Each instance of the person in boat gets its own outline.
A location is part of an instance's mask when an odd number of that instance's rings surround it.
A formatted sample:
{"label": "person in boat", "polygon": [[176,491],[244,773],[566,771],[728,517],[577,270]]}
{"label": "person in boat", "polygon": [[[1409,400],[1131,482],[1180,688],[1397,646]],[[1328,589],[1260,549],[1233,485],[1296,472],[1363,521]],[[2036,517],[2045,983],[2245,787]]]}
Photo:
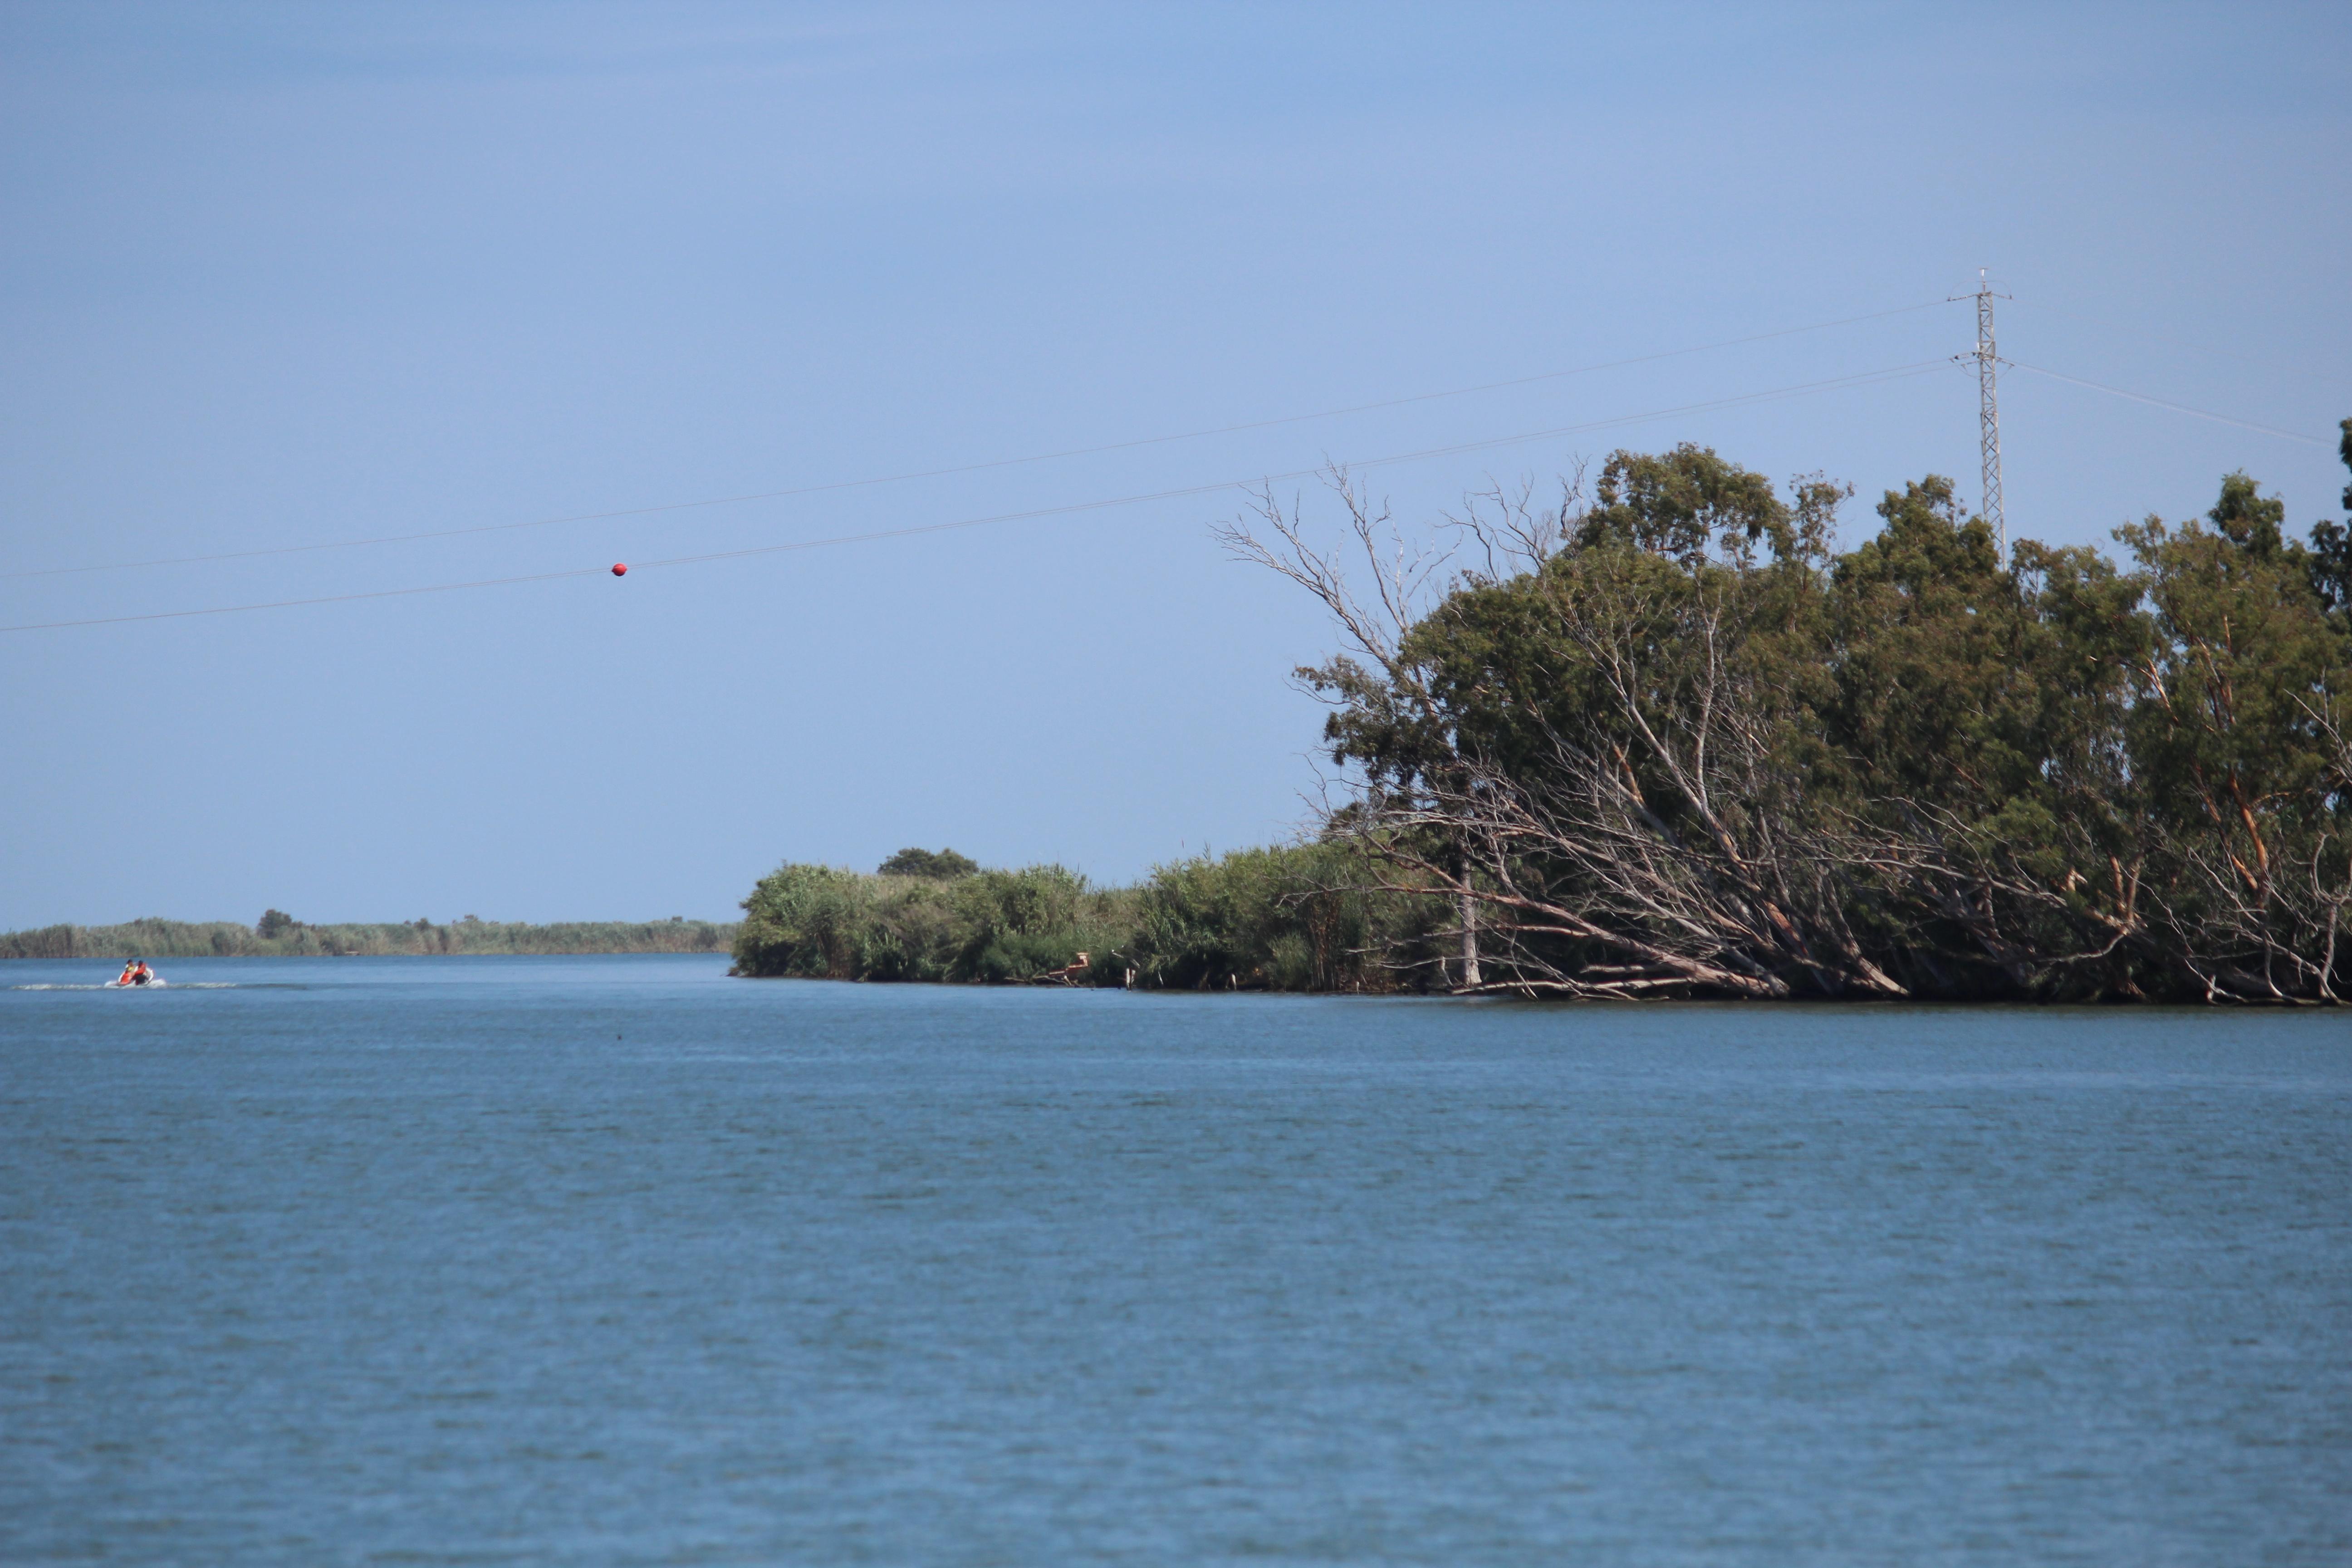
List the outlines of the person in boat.
{"label": "person in boat", "polygon": [[128,985],[135,984],[139,961],[135,958],[126,962],[125,967],[115,984],[119,985]]}

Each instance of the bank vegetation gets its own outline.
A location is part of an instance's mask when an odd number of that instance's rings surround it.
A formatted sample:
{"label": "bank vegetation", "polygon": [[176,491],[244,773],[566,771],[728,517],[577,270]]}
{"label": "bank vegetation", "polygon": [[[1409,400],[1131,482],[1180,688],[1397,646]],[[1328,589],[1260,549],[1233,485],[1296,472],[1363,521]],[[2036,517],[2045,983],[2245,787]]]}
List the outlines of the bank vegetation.
{"label": "bank vegetation", "polygon": [[733,946],[739,973],[845,978],[1511,994],[1536,996],[2340,1003],[2352,978],[2344,915],[2352,898],[2352,533],[2334,521],[2291,537],[2282,502],[2234,473],[2203,517],[2119,528],[2120,552],[1997,540],[1936,476],[1884,495],[1872,535],[1841,551],[1836,515],[1850,492],[1812,477],[1787,488],[1691,446],[1610,458],[1588,499],[1578,483],[1539,504],[1528,488],[1480,497],[1425,550],[1409,549],[1345,473],[1331,476],[1350,542],[1330,551],[1271,492],[1223,534],[1230,549],[1305,588],[1329,613],[1342,651],[1297,676],[1331,706],[1324,737],[1333,770],[1308,843],[1172,863],[1133,888],[1100,889],[1057,867],[996,872],[906,860],[878,875],[789,864],[758,884]]}

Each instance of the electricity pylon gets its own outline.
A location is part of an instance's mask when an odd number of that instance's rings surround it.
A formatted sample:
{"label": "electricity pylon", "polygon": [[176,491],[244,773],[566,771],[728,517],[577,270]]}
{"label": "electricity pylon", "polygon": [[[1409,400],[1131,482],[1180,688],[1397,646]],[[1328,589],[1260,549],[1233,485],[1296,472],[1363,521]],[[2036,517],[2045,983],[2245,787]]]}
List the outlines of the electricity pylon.
{"label": "electricity pylon", "polygon": [[1973,296],[1977,308],[1978,333],[1973,356],[1978,363],[1980,395],[1981,515],[1994,531],[2000,560],[2006,564],[2007,553],[1996,380],[1997,357],[1992,301],[1999,297],[1990,289],[1985,269],[1979,268],[1980,288]]}

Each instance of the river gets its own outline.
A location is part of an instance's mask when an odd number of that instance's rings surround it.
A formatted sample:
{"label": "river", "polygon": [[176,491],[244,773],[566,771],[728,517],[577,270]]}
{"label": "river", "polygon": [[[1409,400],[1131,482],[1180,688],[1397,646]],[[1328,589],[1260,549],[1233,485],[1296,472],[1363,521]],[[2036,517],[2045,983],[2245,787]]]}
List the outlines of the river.
{"label": "river", "polygon": [[727,980],[720,959],[657,957],[167,961],[163,992],[75,991],[116,965],[0,965],[0,1558],[10,1563],[530,1563],[2317,1564],[2352,1558],[2352,1023],[2334,1015],[1860,1006],[1576,1005],[877,986]]}

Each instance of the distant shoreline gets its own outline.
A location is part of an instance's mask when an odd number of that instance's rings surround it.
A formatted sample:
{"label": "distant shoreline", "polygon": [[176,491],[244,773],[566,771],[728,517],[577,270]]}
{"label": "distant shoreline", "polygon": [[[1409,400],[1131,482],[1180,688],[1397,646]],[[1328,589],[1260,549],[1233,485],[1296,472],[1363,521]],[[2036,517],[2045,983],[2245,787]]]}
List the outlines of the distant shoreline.
{"label": "distant shoreline", "polygon": [[42,960],[216,957],[463,956],[730,952],[738,923],[672,919],[656,921],[503,922],[467,918],[441,924],[425,920],[408,922],[310,924],[265,917],[270,932],[232,921],[186,922],[157,917],[103,926],[60,924],[0,933],[0,959]]}

